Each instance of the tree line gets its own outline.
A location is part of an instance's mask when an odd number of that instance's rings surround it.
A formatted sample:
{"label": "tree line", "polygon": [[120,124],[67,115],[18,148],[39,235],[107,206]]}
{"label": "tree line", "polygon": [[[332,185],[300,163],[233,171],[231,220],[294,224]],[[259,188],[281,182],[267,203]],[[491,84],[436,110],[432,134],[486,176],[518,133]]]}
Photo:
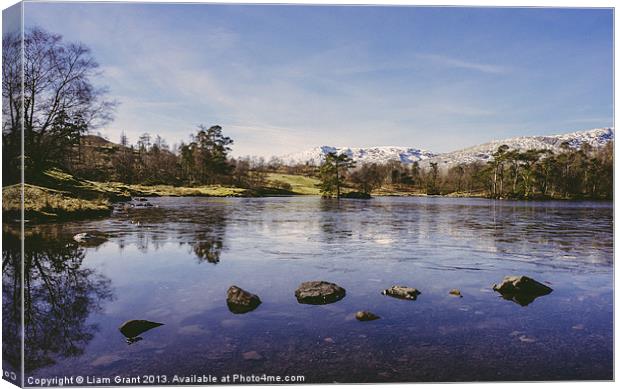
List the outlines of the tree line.
{"label": "tree line", "polygon": [[127,136],[123,133],[118,144],[106,141],[99,137],[85,137],[85,141],[75,146],[70,159],[61,163],[63,169],[79,177],[96,181],[111,181],[129,184],[189,186],[212,185],[219,184],[250,188],[257,188],[267,185],[267,172],[276,169],[276,165],[270,165],[262,158],[252,157],[232,158],[229,154],[234,140],[224,134],[222,127],[218,125],[211,126],[199,125],[195,133],[191,135],[189,141],[171,146],[160,136],[143,133],[134,144],[129,143]]}
{"label": "tree line", "polygon": [[41,180],[42,173],[51,168],[59,168],[84,178],[105,181],[118,181],[127,183],[187,185],[219,184],[264,185],[264,162],[248,158],[235,160],[229,157],[231,138],[224,135],[221,127],[200,125],[189,141],[172,148],[161,137],[142,134],[135,145],[129,144],[127,137],[122,134],[119,145],[101,144],[100,140],[87,134],[111,121],[117,103],[108,97],[108,89],[96,86],[93,81],[100,68],[88,47],[78,42],[66,42],[60,35],[35,27],[25,31],[23,37],[18,33],[3,33],[2,52],[2,73],[3,113],[2,134],[3,156],[3,186],[20,182],[22,171],[27,182],[36,183]]}
{"label": "tree line", "polygon": [[474,195],[499,199],[533,199],[542,198],[569,199],[613,199],[613,141],[600,148],[593,148],[589,143],[583,143],[579,148],[571,147],[570,143],[564,142],[557,153],[544,149],[523,150],[511,149],[506,145],[499,146],[488,162],[463,163],[448,167],[440,168],[437,162],[431,162],[423,169],[418,162],[403,164],[398,161],[391,161],[385,164],[367,163],[357,166],[345,155],[328,154],[318,170],[321,193],[327,197],[340,197],[342,186],[368,195],[377,189],[388,188],[392,193],[397,192],[436,195]]}

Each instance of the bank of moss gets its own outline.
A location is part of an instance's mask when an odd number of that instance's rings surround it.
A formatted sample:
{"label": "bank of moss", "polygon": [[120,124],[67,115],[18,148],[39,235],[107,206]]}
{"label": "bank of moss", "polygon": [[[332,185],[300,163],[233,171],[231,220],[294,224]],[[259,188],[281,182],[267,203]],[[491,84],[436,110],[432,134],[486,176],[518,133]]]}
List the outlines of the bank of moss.
{"label": "bank of moss", "polygon": [[[106,198],[97,198],[85,199],[76,197],[70,193],[34,185],[24,184],[24,213],[26,219],[42,220],[55,219],[74,219],[99,216],[104,216],[110,214],[112,210],[111,202]],[[19,220],[21,216],[21,185],[12,185],[2,189],[2,208],[4,216],[10,220]]]}
{"label": "bank of moss", "polygon": [[[316,180],[307,177],[279,174],[269,177],[265,186],[251,189],[219,185],[208,185],[193,187],[178,187],[170,185],[132,185],[116,182],[98,182],[80,179],[58,169],[51,169],[32,179],[36,184],[24,184],[24,210],[26,219],[35,220],[76,219],[111,214],[113,202],[128,201],[133,197],[185,196],[208,197],[245,197],[284,196],[310,194],[319,194],[315,186]],[[3,204],[2,208],[4,216],[11,220],[19,220],[21,213],[21,196],[20,185],[3,187]]]}

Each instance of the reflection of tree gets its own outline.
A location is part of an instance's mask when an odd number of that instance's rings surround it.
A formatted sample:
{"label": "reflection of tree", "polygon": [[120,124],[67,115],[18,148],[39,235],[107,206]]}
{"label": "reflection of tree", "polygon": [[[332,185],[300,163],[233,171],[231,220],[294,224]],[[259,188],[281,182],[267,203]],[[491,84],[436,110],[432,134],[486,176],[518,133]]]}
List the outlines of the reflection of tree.
{"label": "reflection of tree", "polygon": [[202,232],[196,235],[196,242],[192,246],[194,251],[200,262],[218,263],[220,261],[220,257],[223,247],[223,235],[216,233],[213,234]]}
{"label": "reflection of tree", "polygon": [[[3,369],[10,371],[18,371],[18,368],[21,364],[21,317],[20,313],[21,309],[21,258],[20,254],[21,248],[21,242],[18,237],[13,235],[9,236],[3,232],[2,244],[3,254],[3,274],[2,297],[3,304],[2,309],[2,330],[3,340],[2,344],[3,364]],[[7,369],[4,363],[9,363],[11,366]]]}
{"label": "reflection of tree", "polygon": [[[97,330],[97,324],[85,324],[88,316],[101,308],[101,302],[112,298],[110,280],[98,274],[94,270],[82,267],[85,252],[75,241],[45,235],[37,231],[27,231],[24,244],[24,288],[25,366],[27,372],[56,363],[54,358],[80,355]],[[19,290],[20,247],[19,236],[6,227],[3,231],[3,324],[5,328],[19,329]],[[5,334],[3,349],[6,358],[13,364],[19,364],[19,336],[17,332],[13,334]]]}
{"label": "reflection of tree", "polygon": [[[187,245],[198,258],[199,262],[218,263],[224,247],[224,238],[226,226],[226,208],[215,202],[205,207],[200,207],[199,212],[189,212],[173,208],[158,207],[130,209],[119,215],[121,218],[126,217],[131,227],[116,237],[120,247],[124,247],[128,244],[133,243],[144,253],[151,249],[157,250],[170,240],[179,241],[181,245]],[[162,225],[166,225],[166,229],[161,229]]]}
{"label": "reflection of tree", "polygon": [[191,245],[193,251],[198,258],[199,262],[219,263],[224,246],[224,240],[226,224],[225,211],[219,207],[213,207],[205,214],[201,215],[204,223],[199,230],[194,231]]}
{"label": "reflection of tree", "polygon": [[328,198],[326,199],[321,199],[320,205],[319,222],[324,241],[328,243],[333,243],[340,240],[347,240],[351,238],[353,234],[353,221],[348,213],[357,211],[360,201],[337,200]]}

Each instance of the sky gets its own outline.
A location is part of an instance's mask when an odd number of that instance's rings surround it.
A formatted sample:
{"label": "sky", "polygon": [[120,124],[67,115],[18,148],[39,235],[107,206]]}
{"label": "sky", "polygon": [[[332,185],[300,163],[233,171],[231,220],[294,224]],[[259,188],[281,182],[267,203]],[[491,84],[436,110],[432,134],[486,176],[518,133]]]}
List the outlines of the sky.
{"label": "sky", "polygon": [[442,153],[493,140],[516,136],[554,134],[613,125],[613,10],[607,9],[381,7],[323,6],[94,3],[36,3],[25,3],[24,24],[62,34],[66,41],[79,41],[90,47],[101,68],[95,83],[109,87],[109,97],[119,102],[114,121],[96,130],[116,142],[123,130],[134,143],[142,132],[162,135],[170,145],[187,140],[198,124],[223,126],[224,133],[234,139],[233,155],[277,156],[323,145],[358,147],[395,145],[419,148]]}

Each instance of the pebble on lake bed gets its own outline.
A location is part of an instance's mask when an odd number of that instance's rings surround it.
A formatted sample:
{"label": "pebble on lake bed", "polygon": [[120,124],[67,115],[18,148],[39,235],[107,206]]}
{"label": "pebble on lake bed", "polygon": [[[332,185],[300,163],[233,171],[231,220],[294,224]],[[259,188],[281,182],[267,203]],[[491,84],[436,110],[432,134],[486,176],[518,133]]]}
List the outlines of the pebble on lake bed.
{"label": "pebble on lake bed", "polygon": [[371,312],[367,311],[358,311],[356,314],[356,319],[360,321],[371,321],[376,320],[381,318],[377,315]]}
{"label": "pebble on lake bed", "polygon": [[261,360],[264,358],[258,352],[254,351],[247,351],[249,352],[244,352],[242,355],[244,360]]}
{"label": "pebble on lake bed", "polygon": [[383,291],[382,292],[383,295],[389,296],[402,299],[412,300],[416,300],[418,295],[422,293],[417,289],[404,286],[395,285],[390,288]]}

